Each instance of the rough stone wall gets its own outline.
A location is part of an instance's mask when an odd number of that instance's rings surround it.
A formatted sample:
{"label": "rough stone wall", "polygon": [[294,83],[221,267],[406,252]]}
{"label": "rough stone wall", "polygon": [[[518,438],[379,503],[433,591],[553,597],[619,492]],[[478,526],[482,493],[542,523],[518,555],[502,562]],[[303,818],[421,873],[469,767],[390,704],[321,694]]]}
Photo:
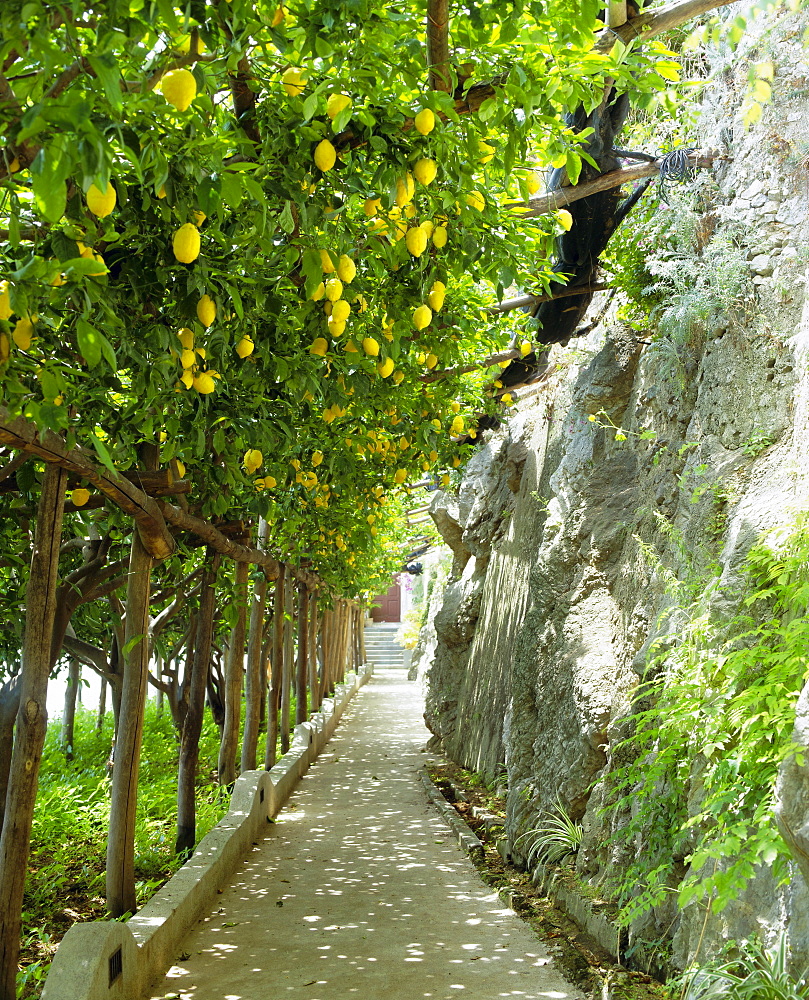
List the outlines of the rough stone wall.
{"label": "rough stone wall", "polygon": [[[508,831],[512,843],[559,799],[586,830],[578,864],[582,875],[598,883],[608,878],[623,849],[608,841],[611,821],[599,814],[609,770],[651,642],[677,623],[658,624],[669,602],[663,573],[650,569],[641,545],[651,546],[670,570],[681,578],[717,560],[721,568],[718,602],[733,588],[741,561],[755,538],[809,501],[809,218],[809,67],[802,41],[809,15],[779,11],[753,26],[738,52],[705,55],[725,68],[707,91],[698,130],[701,146],[717,146],[728,139],[727,124],[736,123],[727,162],[700,180],[706,226],[742,245],[750,272],[744,308],[714,320],[704,335],[680,341],[672,351],[616,322],[565,349],[554,349],[554,367],[541,383],[523,392],[508,425],[490,434],[469,464],[457,495],[437,495],[431,511],[456,560],[435,623],[438,641],[428,676],[427,720],[437,748],[491,780],[508,773]],[[769,942],[784,927],[797,960],[809,961],[809,889],[801,876],[780,890],[762,870],[739,899],[709,920],[695,903],[679,913],[674,902],[659,907],[631,931],[648,940],[669,937],[677,965],[718,952],[722,942],[757,934]],[[767,57],[775,63],[774,99],[758,124],[746,132],[739,123],[750,63]],[[804,767],[802,775],[782,775],[782,798],[801,783],[804,802],[809,781]],[[804,849],[809,850],[809,817],[804,820]],[[610,422],[627,434],[618,441]]]}

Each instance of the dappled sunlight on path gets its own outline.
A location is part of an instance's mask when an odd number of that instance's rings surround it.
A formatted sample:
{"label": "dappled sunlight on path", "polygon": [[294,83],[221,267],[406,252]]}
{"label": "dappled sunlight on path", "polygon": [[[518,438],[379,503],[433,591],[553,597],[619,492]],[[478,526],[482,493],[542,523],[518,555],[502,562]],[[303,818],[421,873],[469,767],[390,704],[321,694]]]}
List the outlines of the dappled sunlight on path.
{"label": "dappled sunlight on path", "polygon": [[184,955],[153,996],[197,1000],[268,1000],[287,996],[312,1000],[330,1000],[351,995],[389,1000],[467,996],[482,1000],[506,997],[566,999],[581,996],[549,966],[549,956],[527,927],[482,883],[441,820],[426,802],[418,771],[428,757],[421,749],[429,736],[423,724],[420,690],[399,670],[381,671],[354,701],[333,739],[261,844],[256,845],[230,886],[223,891],[216,911],[199,924],[186,941]]}

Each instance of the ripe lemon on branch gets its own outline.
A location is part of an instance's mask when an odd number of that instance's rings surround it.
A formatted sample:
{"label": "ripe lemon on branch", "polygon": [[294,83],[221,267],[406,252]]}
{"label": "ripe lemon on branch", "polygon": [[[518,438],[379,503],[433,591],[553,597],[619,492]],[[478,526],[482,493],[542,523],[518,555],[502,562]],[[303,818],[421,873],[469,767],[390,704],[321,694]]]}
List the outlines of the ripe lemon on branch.
{"label": "ripe lemon on branch", "polygon": [[108,216],[113,210],[115,206],[117,198],[117,194],[115,188],[109,182],[104,193],[93,183],[88,190],[86,194],[86,200],[88,208],[96,217],[101,218]]}
{"label": "ripe lemon on branch", "polygon": [[185,111],[190,105],[197,93],[196,82],[192,72],[185,68],[168,71],[163,77],[161,83],[164,98],[179,111]]}
{"label": "ripe lemon on branch", "polygon": [[336,160],[336,150],[332,143],[327,139],[323,139],[316,147],[314,155],[314,161],[316,166],[323,172],[327,172],[334,167]]}
{"label": "ripe lemon on branch", "polygon": [[200,321],[206,328],[211,326],[216,318],[216,306],[214,302],[207,293],[201,296],[196,308],[197,315]]}
{"label": "ripe lemon on branch", "polygon": [[183,263],[190,263],[197,259],[200,253],[201,243],[199,229],[192,223],[185,223],[175,232],[172,241],[173,251],[177,260]]}

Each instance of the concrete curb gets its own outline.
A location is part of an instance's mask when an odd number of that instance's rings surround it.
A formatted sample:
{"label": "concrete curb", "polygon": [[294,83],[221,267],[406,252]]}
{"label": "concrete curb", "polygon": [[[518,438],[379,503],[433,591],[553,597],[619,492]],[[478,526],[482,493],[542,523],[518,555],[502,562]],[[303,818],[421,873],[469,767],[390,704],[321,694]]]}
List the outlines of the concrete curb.
{"label": "concrete curb", "polygon": [[429,798],[441,814],[445,822],[449,825],[462,849],[471,855],[483,857],[484,849],[483,844],[470,828],[446,800],[431,779],[425,768],[421,774],[421,779]]}
{"label": "concrete curb", "polygon": [[202,840],[193,855],[129,922],[109,921],[74,924],[60,943],[43,990],[42,1000],[135,1000],[161,980],[178,955],[182,941],[191,927],[213,904],[219,889],[226,884],[253,844],[264,837],[268,823],[278,813],[302,777],[330,739],[350,699],[373,674],[373,665],[368,665],[358,674],[348,674],[345,682],[336,686],[334,697],[325,700],[319,712],[295,728],[290,749],[270,771],[256,770],[243,773],[235,783],[228,812]]}

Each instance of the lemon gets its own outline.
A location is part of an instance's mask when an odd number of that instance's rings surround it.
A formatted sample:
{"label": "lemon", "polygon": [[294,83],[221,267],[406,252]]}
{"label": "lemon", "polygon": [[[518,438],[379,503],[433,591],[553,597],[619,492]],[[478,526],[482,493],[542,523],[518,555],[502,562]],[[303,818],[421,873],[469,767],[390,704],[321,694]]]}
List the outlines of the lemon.
{"label": "lemon", "polygon": [[312,455],[311,462],[312,466],[316,468],[323,462],[324,456],[322,451],[316,450]]}
{"label": "lemon", "polygon": [[401,450],[407,450],[410,446],[410,442],[406,436],[402,436],[400,439],[399,444]]}
{"label": "lemon", "polygon": [[344,351],[348,353],[359,353],[359,351],[352,339],[349,339],[344,347]]}
{"label": "lemon", "polygon": [[532,349],[532,345],[530,341],[523,341],[520,345],[520,352],[523,357],[530,353]]}
{"label": "lemon", "polygon": [[331,316],[329,319],[329,330],[331,337],[336,338],[342,336],[345,331],[346,324],[346,320],[334,320]]}
{"label": "lemon", "polygon": [[416,180],[424,186],[430,185],[437,175],[437,165],[434,160],[427,158],[420,158],[414,166],[413,171]]}
{"label": "lemon", "polygon": [[270,23],[272,28],[278,27],[284,19],[287,14],[283,5],[279,5],[274,12]]}
{"label": "lemon", "polygon": [[334,273],[335,269],[335,266],[331,257],[328,251],[322,249],[319,251],[321,262],[321,268],[324,274]]}
{"label": "lemon", "polygon": [[362,340],[362,345],[363,349],[367,355],[374,357],[379,356],[380,345],[373,337],[367,337]]}
{"label": "lemon", "polygon": [[215,388],[215,381],[211,374],[207,373],[199,373],[193,380],[192,384],[194,389],[201,394],[209,394],[213,392]]}
{"label": "lemon", "polygon": [[555,214],[558,222],[565,231],[570,231],[573,224],[573,218],[570,212],[565,209],[559,209]]}
{"label": "lemon", "polygon": [[329,96],[326,107],[327,114],[332,120],[338,116],[341,112],[352,105],[352,99],[347,95],[340,93],[334,93]]}
{"label": "lemon", "polygon": [[450,478],[449,474],[445,473],[441,477],[441,484],[442,488],[448,487],[450,483]]}
{"label": "lemon", "polygon": [[176,462],[176,466],[179,477],[182,479],[185,477],[186,470],[186,466],[181,460],[177,459]]}
{"label": "lemon", "polygon": [[184,369],[179,380],[182,385],[187,389],[191,389],[194,382],[194,375],[190,368],[188,369]]}
{"label": "lemon", "polygon": [[311,354],[324,357],[328,349],[328,342],[325,338],[317,337],[310,346],[309,350]]}
{"label": "lemon", "polygon": [[206,292],[199,300],[196,309],[197,315],[200,321],[206,328],[211,326],[216,318],[216,306],[214,302]]}
{"label": "lemon", "polygon": [[263,482],[266,489],[271,489],[276,487],[277,483],[274,477],[269,475],[263,478]]}
{"label": "lemon", "polygon": [[104,193],[93,183],[88,190],[86,194],[87,207],[95,216],[100,218],[108,216],[113,210],[115,206],[117,198],[117,194],[115,188],[109,182]]}
{"label": "lemon", "polygon": [[338,276],[344,283],[349,284],[352,282],[356,274],[356,263],[347,255],[343,253],[340,258],[336,269]]}
{"label": "lemon", "polygon": [[186,327],[183,327],[178,331],[177,336],[180,341],[182,347],[186,350],[191,350],[194,345],[194,334],[192,330]]}
{"label": "lemon", "polygon": [[12,174],[17,172],[21,169],[21,165],[19,159],[15,156],[9,165],[8,168],[9,173]]}
{"label": "lemon", "polygon": [[434,129],[435,125],[435,116],[431,109],[423,109],[415,116],[414,123],[416,130],[422,135],[426,135]]}
{"label": "lemon", "polygon": [[201,244],[199,231],[193,223],[184,223],[174,234],[172,244],[174,254],[177,260],[183,263],[191,263],[199,257]]}
{"label": "lemon", "polygon": [[456,415],[453,419],[450,428],[451,433],[456,435],[461,433],[464,428],[464,420],[460,415]]}
{"label": "lemon", "polygon": [[428,238],[432,237],[434,230],[434,223],[430,220],[425,220],[420,224],[422,229],[424,230],[428,237]]}
{"label": "lemon", "polygon": [[325,293],[325,284],[321,281],[316,288],[312,293],[310,297],[312,301],[320,301],[324,297]]}
{"label": "lemon", "polygon": [[431,323],[432,317],[432,311],[427,305],[421,305],[414,310],[412,318],[412,322],[414,327],[419,330],[425,329]]}
{"label": "lemon", "polygon": [[438,458],[438,454],[435,450],[431,450],[429,454],[429,459],[431,463],[437,462]]}
{"label": "lemon", "polygon": [[7,362],[10,356],[10,341],[8,337],[4,332],[0,332],[0,364]]}
{"label": "lemon", "polygon": [[405,240],[408,251],[415,257],[419,256],[426,250],[428,239],[426,232],[420,226],[416,226],[409,229],[406,234]]}
{"label": "lemon", "polygon": [[170,71],[163,76],[161,83],[164,98],[179,111],[185,111],[190,105],[196,95],[196,81],[191,71],[183,68]]}
{"label": "lemon", "polygon": [[190,369],[196,364],[196,356],[194,350],[183,350],[180,357],[180,361],[183,369]]}
{"label": "lemon", "polygon": [[249,335],[244,335],[236,345],[235,348],[236,352],[241,359],[243,359],[249,356],[253,353],[255,345],[252,339]]}
{"label": "lemon", "polygon": [[85,488],[76,488],[71,493],[71,500],[75,507],[80,507],[86,505],[90,498],[90,492]]}
{"label": "lemon", "polygon": [[157,199],[165,199],[167,195],[167,192],[164,184],[162,184],[156,193]]}
{"label": "lemon", "polygon": [[12,314],[12,309],[10,304],[9,283],[7,279],[0,282],[0,320],[7,320]]}
{"label": "lemon", "polygon": [[479,145],[479,150],[481,154],[478,161],[482,164],[486,164],[490,162],[494,156],[495,150],[493,146],[486,142],[480,140]]}
{"label": "lemon", "polygon": [[415,182],[412,174],[408,172],[403,178],[397,179],[396,186],[396,194],[395,201],[397,206],[403,206],[412,200],[415,192]]}
{"label": "lemon", "polygon": [[448,237],[446,226],[438,226],[433,229],[432,238],[433,242],[436,248],[441,249],[446,245]]}
{"label": "lemon", "polygon": [[375,216],[381,206],[381,198],[367,198],[363,205],[364,214],[369,218]]}
{"label": "lemon", "polygon": [[191,213],[194,223],[197,227],[201,227],[205,221],[207,217],[205,213],[199,210],[193,210]]}
{"label": "lemon", "polygon": [[485,207],[485,200],[482,194],[476,190],[467,195],[466,204],[470,207],[478,211],[482,211]]}
{"label": "lemon", "polygon": [[500,397],[500,401],[508,405],[509,405],[513,402],[513,398],[511,394],[507,392]]}
{"label": "lemon", "polygon": [[331,317],[334,322],[345,322],[347,319],[351,311],[351,306],[345,299],[339,299],[334,302]]}
{"label": "lemon", "polygon": [[394,372],[393,377],[393,382],[398,385],[403,381],[404,377],[404,373],[400,370]]}
{"label": "lemon", "polygon": [[433,311],[438,312],[443,307],[445,296],[446,287],[443,282],[437,280],[433,284],[432,288],[428,296],[428,302]]}
{"label": "lemon", "polygon": [[248,449],[243,456],[243,464],[248,473],[251,474],[259,468],[263,462],[263,456],[260,450],[254,449]]}
{"label": "lemon", "polygon": [[542,182],[539,175],[536,171],[530,171],[525,178],[526,188],[531,196],[537,193],[542,185]]}
{"label": "lemon", "polygon": [[282,74],[282,84],[287,94],[292,97],[298,96],[302,93],[307,80],[302,69],[295,67],[290,67]]}
{"label": "lemon", "polygon": [[17,322],[11,335],[12,340],[19,349],[26,352],[30,347],[34,331],[34,326],[30,318],[22,318]]}
{"label": "lemon", "polygon": [[454,468],[458,468],[460,466],[461,462],[460,456],[455,455],[452,460],[452,464]]}
{"label": "lemon", "polygon": [[438,362],[438,357],[433,353],[428,353],[426,360],[426,366],[430,369],[435,368]]}
{"label": "lemon", "polygon": [[321,171],[326,172],[330,170],[334,167],[336,160],[336,150],[332,143],[327,139],[323,139],[316,147],[314,155],[314,160],[315,164]]}
{"label": "lemon", "polygon": [[342,297],[343,287],[342,281],[338,278],[330,278],[325,285],[325,293],[327,300],[333,303]]}
{"label": "lemon", "polygon": [[395,367],[393,359],[387,358],[377,365],[377,370],[381,377],[386,378],[390,376],[393,372]]}
{"label": "lemon", "polygon": [[407,474],[406,470],[399,468],[401,469],[397,469],[394,475],[394,482],[398,484],[404,483],[407,478]]}

